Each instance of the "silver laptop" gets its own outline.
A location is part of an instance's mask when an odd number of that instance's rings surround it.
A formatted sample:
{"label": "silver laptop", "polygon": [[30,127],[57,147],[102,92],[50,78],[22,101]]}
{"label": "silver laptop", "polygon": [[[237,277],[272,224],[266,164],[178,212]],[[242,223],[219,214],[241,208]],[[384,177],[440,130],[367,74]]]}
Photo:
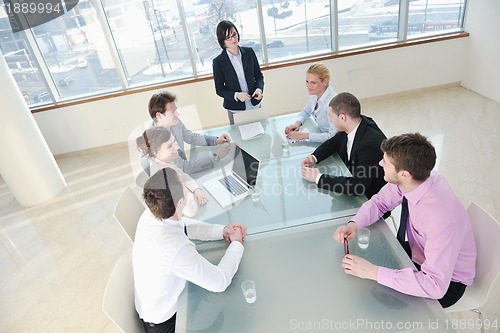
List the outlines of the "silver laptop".
{"label": "silver laptop", "polygon": [[236,112],[233,114],[234,118],[234,124],[237,125],[245,124],[263,120],[268,118],[269,116],[267,110],[261,107],[262,108],[258,108],[244,111]]}
{"label": "silver laptop", "polygon": [[250,191],[255,185],[259,169],[260,162],[238,146],[235,146],[234,157],[232,168],[230,172],[226,172],[223,168],[223,174],[209,180],[202,184],[206,189],[224,209],[236,203],[246,197]]}

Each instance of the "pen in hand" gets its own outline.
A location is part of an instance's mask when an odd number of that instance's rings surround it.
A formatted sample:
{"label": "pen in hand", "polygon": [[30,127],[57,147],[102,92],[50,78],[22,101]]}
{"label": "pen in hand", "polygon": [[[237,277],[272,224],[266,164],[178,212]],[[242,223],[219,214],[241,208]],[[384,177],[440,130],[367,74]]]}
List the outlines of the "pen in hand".
{"label": "pen in hand", "polygon": [[344,236],[344,245],[345,255],[349,254],[349,248],[348,243],[347,236]]}

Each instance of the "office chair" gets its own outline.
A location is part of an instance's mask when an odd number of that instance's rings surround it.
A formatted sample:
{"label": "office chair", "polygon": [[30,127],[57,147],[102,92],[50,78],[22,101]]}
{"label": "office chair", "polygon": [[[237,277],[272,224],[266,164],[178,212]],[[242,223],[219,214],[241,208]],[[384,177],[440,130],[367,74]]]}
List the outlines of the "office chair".
{"label": "office chair", "polygon": [[140,171],[138,175],[136,177],[136,185],[140,188],[144,188],[144,186],[146,182],[150,177],[144,171]]}
{"label": "office chair", "polygon": [[391,214],[387,219],[386,217],[385,221],[388,225],[389,224],[389,220],[392,225],[393,229],[391,229],[391,233],[392,231],[396,236],[397,234],[399,224],[398,226],[396,223],[396,221],[393,215]]}
{"label": "office chair", "polygon": [[103,312],[110,318],[113,323],[119,327],[122,332],[131,333],[144,333],[143,325],[135,309],[134,290],[134,281],[132,263],[132,246],[118,260],[110,276],[105,290],[102,307]]}
{"label": "office chair", "polygon": [[269,115],[266,109],[265,109],[261,107],[262,108],[260,108],[244,111],[234,113],[233,117],[234,119],[234,125],[238,125],[255,122],[260,120],[267,119]]}
{"label": "office chair", "polygon": [[139,158],[139,163],[141,167],[141,169],[136,177],[136,185],[141,188],[143,188],[146,181],[149,179],[150,175],[150,166],[149,161],[147,157],[141,155]]}
{"label": "office chair", "polygon": [[146,156],[142,156],[142,154],[139,158],[139,162],[141,167],[148,177],[149,175],[150,177],[150,166],[148,158]]}
{"label": "office chair", "polygon": [[[454,312],[470,310],[478,314],[481,323],[483,323],[482,313],[477,309],[485,304],[487,300],[492,287],[500,272],[500,256],[497,255],[500,251],[500,243],[498,239],[500,232],[500,225],[495,219],[473,201],[468,208],[468,212],[471,220],[473,232],[475,237],[477,249],[476,274],[473,284],[467,287],[463,296],[457,303],[445,309],[446,312]],[[484,327],[481,325],[481,332],[484,332]]]}
{"label": "office chair", "polygon": [[135,233],[138,221],[141,215],[145,209],[143,202],[139,199],[131,188],[127,187],[124,191],[119,200],[115,208],[113,215],[123,230],[124,230],[133,244],[135,237]]}

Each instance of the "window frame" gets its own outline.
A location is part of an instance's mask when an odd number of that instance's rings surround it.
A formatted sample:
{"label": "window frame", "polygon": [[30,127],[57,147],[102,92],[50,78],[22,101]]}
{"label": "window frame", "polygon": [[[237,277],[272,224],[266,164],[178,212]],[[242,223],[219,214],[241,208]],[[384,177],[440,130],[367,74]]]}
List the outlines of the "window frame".
{"label": "window frame", "polygon": [[[114,87],[89,96],[79,97],[80,96],[60,97],[57,85],[39,48],[32,29],[24,30],[22,34],[33,57],[38,63],[42,80],[51,96],[52,104],[33,105],[29,106],[32,113],[41,112],[111,98],[132,94],[184,85],[213,79],[213,75],[209,73],[200,73],[198,66],[194,49],[195,45],[189,32],[187,17],[182,0],[174,0],[181,24],[181,30],[185,38],[191,71],[191,77],[166,81],[129,84],[127,80],[126,67],[122,60],[117,46],[114,41],[110,26],[102,2],[98,0],[90,0],[96,10],[96,18],[103,31],[105,40],[119,79],[119,84]],[[262,0],[255,0],[256,4],[259,33],[262,45],[262,58],[261,69],[264,71],[296,65],[376,52],[428,43],[444,41],[451,39],[469,37],[468,33],[464,31],[464,25],[467,9],[467,0],[463,0],[463,7],[458,21],[459,25],[458,31],[446,31],[428,36],[414,37],[408,38],[408,27],[410,7],[410,0],[400,0],[398,12],[398,31],[396,39],[384,40],[368,45],[361,44],[342,50],[339,45],[339,23],[338,0],[329,0],[330,36],[330,50],[312,55],[300,54],[296,57],[283,60],[270,61],[268,51],[264,21]]]}

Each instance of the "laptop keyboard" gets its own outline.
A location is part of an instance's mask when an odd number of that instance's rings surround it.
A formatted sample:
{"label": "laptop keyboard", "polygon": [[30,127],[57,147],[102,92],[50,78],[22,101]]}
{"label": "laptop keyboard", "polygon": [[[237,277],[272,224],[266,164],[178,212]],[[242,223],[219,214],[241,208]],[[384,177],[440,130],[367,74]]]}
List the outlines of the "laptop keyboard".
{"label": "laptop keyboard", "polygon": [[220,183],[227,188],[227,190],[235,196],[237,196],[246,192],[247,188],[242,185],[231,175],[229,175],[219,180]]}

